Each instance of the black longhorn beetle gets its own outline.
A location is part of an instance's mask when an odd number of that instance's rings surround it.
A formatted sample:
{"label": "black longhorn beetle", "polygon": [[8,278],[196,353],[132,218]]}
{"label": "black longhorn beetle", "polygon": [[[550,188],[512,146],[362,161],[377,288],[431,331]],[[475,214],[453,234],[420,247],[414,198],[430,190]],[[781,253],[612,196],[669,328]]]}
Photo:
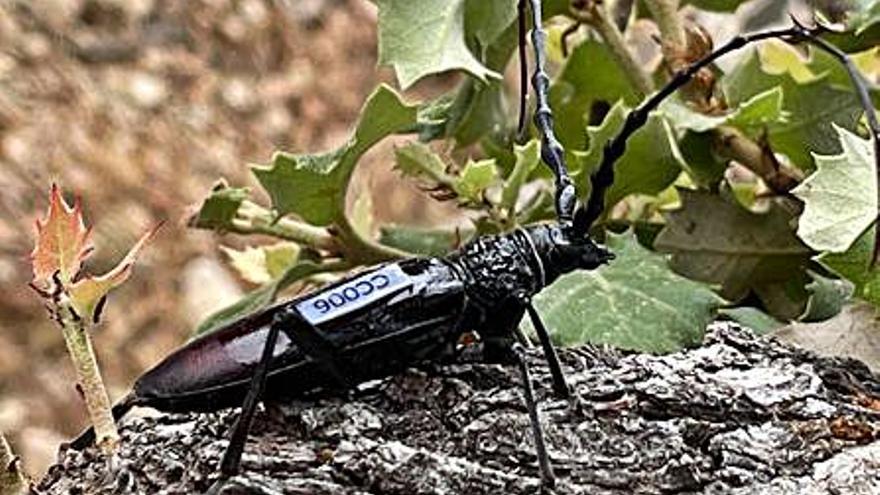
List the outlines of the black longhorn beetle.
{"label": "black longhorn beetle", "polygon": [[[374,267],[316,291],[281,303],[241,319],[185,345],[140,377],[127,397],[113,408],[117,420],[136,405],[172,412],[217,410],[243,404],[219,468],[219,479],[208,492],[215,493],[237,472],[256,406],[262,397],[300,397],[313,391],[342,391],[368,380],[389,376],[423,362],[446,362],[456,358],[461,335],[476,330],[483,343],[483,357],[486,361],[519,365],[543,486],[553,487],[555,479],[545,446],[523,347],[527,340],[517,329],[526,312],[534,325],[552,376],[554,394],[567,399],[570,393],[551,339],[530,299],[560,276],[575,270],[593,270],[614,259],[614,255],[592,240],[587,232],[603,211],[605,190],[613,183],[613,164],[624,154],[627,139],[646,122],[649,113],[700,70],[726,54],[757,41],[776,37],[794,43],[806,41],[831,54],[846,67],[866,115],[877,155],[880,160],[880,129],[864,82],[846,54],[817,36],[825,31],[822,27],[808,28],[794,21],[793,27],[738,36],[674,76],[667,85],[630,112],[621,131],[605,145],[601,164],[592,177],[593,191],[585,204],[578,205],[574,186],[567,171],[562,146],[554,135],[552,114],[548,101],[549,78],[545,70],[545,43],[540,0],[529,0],[536,70],[531,81],[537,98],[534,121],[542,139],[541,158],[555,175],[557,223],[529,226],[499,235],[481,237],[446,256],[411,258]],[[525,73],[526,0],[518,2],[521,69]],[[80,450],[95,440],[91,428],[70,444]]]}

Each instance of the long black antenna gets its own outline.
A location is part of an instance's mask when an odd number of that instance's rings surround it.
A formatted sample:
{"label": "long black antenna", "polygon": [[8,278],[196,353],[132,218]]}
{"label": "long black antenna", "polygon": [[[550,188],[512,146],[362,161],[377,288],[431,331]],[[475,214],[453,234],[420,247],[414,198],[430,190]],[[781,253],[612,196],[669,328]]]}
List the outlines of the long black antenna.
{"label": "long black antenna", "polygon": [[[558,221],[564,225],[571,225],[576,205],[576,192],[566,166],[563,147],[555,136],[552,113],[548,97],[550,80],[545,70],[545,44],[547,35],[542,26],[541,0],[530,0],[533,27],[532,32],[532,40],[535,58],[535,72],[531,80],[537,99],[534,121],[542,137],[541,155],[544,162],[554,174],[556,193],[555,204]],[[524,0],[520,0],[520,49],[521,63],[524,68],[525,62],[523,58],[524,46]]]}
{"label": "long black antenna", "polygon": [[[576,210],[574,217],[574,233],[578,236],[586,235],[591,226],[601,215],[604,209],[605,193],[614,181],[614,165],[622,156],[626,150],[627,140],[646,123],[650,112],[656,109],[662,101],[684,85],[701,69],[711,64],[723,56],[755,42],[768,39],[780,38],[792,43],[807,41],[832,55],[845,66],[867,118],[874,143],[878,182],[880,182],[880,126],[868,93],[867,84],[846,54],[817,35],[825,31],[824,27],[808,28],[794,21],[794,27],[764,31],[735,37],[711,53],[679,72],[660,90],[628,114],[623,127],[613,139],[605,144],[602,159],[597,170],[592,176],[592,191],[587,203]],[[877,227],[873,261],[877,261],[880,248],[880,227]]]}
{"label": "long black antenna", "polygon": [[517,130],[517,135],[521,136],[524,130],[526,118],[525,117],[527,108],[528,80],[528,74],[526,50],[527,50],[527,29],[526,6],[526,0],[518,0],[518,39],[519,79],[519,110]]}

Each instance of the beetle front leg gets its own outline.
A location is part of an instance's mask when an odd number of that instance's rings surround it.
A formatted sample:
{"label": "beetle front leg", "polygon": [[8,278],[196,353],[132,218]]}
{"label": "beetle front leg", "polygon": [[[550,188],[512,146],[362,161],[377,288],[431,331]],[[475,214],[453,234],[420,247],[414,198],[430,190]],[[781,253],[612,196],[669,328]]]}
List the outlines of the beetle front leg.
{"label": "beetle front leg", "polygon": [[555,346],[553,345],[548,332],[541,319],[539,314],[528,297],[523,295],[519,297],[520,302],[525,308],[528,313],[533,326],[539,338],[548,367],[550,371],[553,382],[553,387],[555,395],[562,399],[568,399],[570,396],[570,389],[561,366]]}

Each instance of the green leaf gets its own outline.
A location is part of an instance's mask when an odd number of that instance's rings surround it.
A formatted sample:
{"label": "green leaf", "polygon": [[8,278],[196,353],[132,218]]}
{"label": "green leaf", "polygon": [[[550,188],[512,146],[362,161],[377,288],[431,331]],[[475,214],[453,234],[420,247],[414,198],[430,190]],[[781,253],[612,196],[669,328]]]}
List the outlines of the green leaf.
{"label": "green leaf", "polygon": [[855,241],[876,219],[878,210],[875,156],[872,143],[844,129],[834,126],[834,130],[839,136],[842,150],[841,154],[832,156],[815,155],[817,170],[796,188],[792,192],[805,203],[804,211],[799,220],[798,234],[805,243],[817,251],[843,252],[847,250]]}
{"label": "green leaf", "polygon": [[463,231],[443,229],[423,228],[395,225],[388,225],[380,227],[380,243],[419,255],[432,256],[444,255],[467,241],[473,234],[472,230]]}
{"label": "green leaf", "polygon": [[872,26],[880,22],[880,1],[876,0],[856,0],[849,3],[853,8],[850,12],[847,21],[847,28],[855,30],[856,34],[860,34]]}
{"label": "green leaf", "polygon": [[288,268],[297,263],[300,251],[300,245],[291,242],[283,241],[274,244],[256,247],[247,247],[242,251],[222,246],[221,250],[229,257],[232,265],[243,279],[255,284],[266,284],[282,276]]}
{"label": "green leaf", "polygon": [[727,168],[727,163],[717,157],[713,150],[715,138],[711,132],[699,133],[687,131],[679,141],[678,145],[685,163],[688,176],[697,186],[703,189],[713,189],[722,179]]}
{"label": "green leaf", "polygon": [[270,305],[280,291],[294,283],[307,277],[328,270],[325,266],[304,261],[290,267],[280,276],[272,282],[264,285],[248,293],[236,302],[214,313],[201,322],[193,332],[193,338],[216,331],[242,318],[262,310]]}
{"label": "green leaf", "polygon": [[253,172],[270,197],[274,208],[282,215],[292,213],[313,224],[325,225],[338,221],[345,214],[345,193],[353,170],[363,153],[384,137],[414,126],[417,118],[417,108],[404,103],[396,92],[386,85],[380,85],[370,96],[361,112],[361,116],[353,137],[339,149],[315,155],[304,154],[298,155],[281,152],[275,154],[269,166],[253,166]]}
{"label": "green leaf", "polygon": [[781,87],[777,86],[766,91],[759,93],[738,105],[734,110],[722,115],[708,115],[692,108],[678,96],[670,98],[660,106],[660,110],[671,122],[676,131],[690,130],[699,133],[708,131],[723,125],[731,125],[743,129],[757,129],[785,118],[782,110],[783,96]]}
{"label": "green leaf", "polygon": [[749,328],[759,335],[763,335],[773,331],[785,325],[786,324],[776,319],[764,312],[756,308],[750,307],[738,307],[734,308],[725,308],[720,310],[719,313]]}
{"label": "green leaf", "polygon": [[[378,18],[379,28],[379,63],[393,66],[402,88],[406,89],[422,77],[452,70],[462,70],[485,82],[489,78],[501,78],[500,74],[486,67],[469,50],[466,44],[465,22],[466,0],[419,2],[408,0],[376,0],[379,10]],[[483,24],[470,26],[477,36],[492,37],[496,30]],[[476,6],[466,10],[470,12],[485,10]]]}
{"label": "green leaf", "polygon": [[[629,139],[625,154],[615,165],[615,181],[606,194],[606,211],[612,206],[629,194],[638,193],[653,195],[657,194],[671,185],[681,172],[683,165],[671,128],[659,114],[652,114],[645,125]],[[622,127],[628,110],[623,104],[618,103],[609,112],[600,126],[588,128],[590,146],[587,152],[575,152],[578,174],[575,180],[582,198],[588,197],[590,189],[590,176],[596,169],[600,163],[605,143],[614,137]]]}
{"label": "green leaf", "polygon": [[777,280],[765,280],[751,288],[763,304],[765,310],[776,318],[785,321],[797,319],[806,313],[812,296],[807,287],[812,281],[804,269],[793,269],[787,277],[780,276]]}
{"label": "green leaf", "polygon": [[749,1],[747,0],[687,0],[681,3],[684,4],[688,4],[702,10],[717,12],[732,12],[736,10],[738,6]]}
{"label": "green leaf", "polygon": [[258,288],[246,294],[240,299],[231,305],[224,308],[210,315],[197,326],[193,333],[192,338],[214,332],[246,316],[254,313],[268,306],[272,301],[275,293],[273,285],[269,284]]}
{"label": "green leaf", "polygon": [[723,300],[702,284],[685,279],[671,272],[666,265],[665,257],[651,252],[641,247],[630,231],[622,235],[611,234],[606,242],[617,257],[611,264],[594,271],[579,271],[564,276],[536,296],[534,302],[556,341],[564,345],[575,345],[587,342],[608,344],[628,349],[649,352],[670,352],[699,342],[707,323],[712,320]]}
{"label": "green leaf", "polygon": [[812,50],[811,60],[804,60],[790,47],[781,42],[769,41],[747,54],[734,69],[722,79],[725,95],[733,106],[774,88],[781,87],[783,96],[783,111],[787,118],[755,129],[750,133],[753,138],[760,138],[765,131],[773,150],[787,155],[793,163],[803,169],[812,169],[810,152],[828,154],[840,153],[840,146],[832,127],[832,123],[849,130],[855,130],[862,112],[857,97],[849,85],[828,84],[846,77],[845,72],[836,64],[832,65],[825,54]]}
{"label": "green leaf", "polygon": [[212,189],[211,193],[204,201],[200,209],[190,222],[191,226],[197,228],[222,230],[230,228],[238,210],[244,200],[248,198],[250,191],[246,188],[232,188],[227,186],[225,182],[219,181]]}
{"label": "green leaf", "polygon": [[667,215],[667,225],[655,241],[655,249],[673,254],[671,264],[675,271],[691,279],[721,285],[721,294],[728,300],[739,301],[754,289],[765,303],[774,303],[779,306],[786,302],[787,314],[773,316],[789,318],[797,317],[806,303],[806,290],[801,287],[802,297],[798,311],[791,302],[792,287],[786,285],[787,281],[800,279],[811,252],[796,236],[792,226],[794,215],[782,202],[771,202],[768,213],[754,213],[743,208],[734,199],[711,193],[679,189],[683,207]]}
{"label": "green leaf", "polygon": [[478,81],[471,80],[462,85],[460,89],[458,113],[455,119],[449,119],[447,135],[455,138],[458,148],[471,145],[490,133],[497,131],[499,127],[506,128],[508,117],[504,97],[504,86],[498,82],[482,83]]}
{"label": "green leaf", "polygon": [[837,274],[845,278],[855,285],[854,295],[880,307],[880,266],[871,266],[876,225],[863,233],[845,253],[825,253],[819,256],[818,260],[825,266]]}
{"label": "green leaf", "polygon": [[826,320],[835,316],[842,310],[844,304],[848,302],[853,294],[854,288],[852,283],[844,279],[838,279],[826,277],[811,272],[812,282],[805,287],[810,293],[810,297],[803,315],[799,319],[800,321],[809,322]]}
{"label": "green leaf", "polygon": [[534,139],[522,146],[514,146],[514,153],[516,158],[514,167],[505,181],[502,193],[501,206],[507,209],[509,215],[513,215],[521,188],[531,173],[540,162],[540,142]]}
{"label": "green leaf", "polygon": [[467,204],[482,204],[485,190],[497,180],[498,176],[498,172],[493,159],[487,159],[478,161],[470,161],[466,164],[459,177],[453,185],[455,191],[461,199]]}
{"label": "green leaf", "polygon": [[465,8],[465,30],[467,40],[476,40],[477,47],[484,50],[495,43],[514,22],[517,18],[517,0],[467,0]]}
{"label": "green leaf", "polygon": [[458,175],[452,175],[446,172],[448,168],[441,158],[428,146],[422,143],[414,142],[397,149],[396,154],[397,159],[396,166],[405,176],[414,177],[454,192],[460,204],[465,205],[474,205],[483,204],[483,192],[498,179],[498,172],[494,159],[481,160],[476,162],[470,160]]}
{"label": "green leaf", "polygon": [[401,147],[395,149],[396,164],[394,168],[406,177],[427,180],[441,184],[450,185],[455,180],[446,172],[447,166],[443,161],[428,145],[418,142],[410,142]]}
{"label": "green leaf", "polygon": [[639,102],[640,97],[628,82],[627,76],[618,65],[605,44],[592,40],[588,40],[575,47],[562,71],[551,87],[550,102],[554,112],[556,133],[566,150],[582,150],[586,148],[587,141],[583,130],[588,122],[587,118],[594,103],[601,101],[611,104],[622,99],[625,103],[633,105]]}

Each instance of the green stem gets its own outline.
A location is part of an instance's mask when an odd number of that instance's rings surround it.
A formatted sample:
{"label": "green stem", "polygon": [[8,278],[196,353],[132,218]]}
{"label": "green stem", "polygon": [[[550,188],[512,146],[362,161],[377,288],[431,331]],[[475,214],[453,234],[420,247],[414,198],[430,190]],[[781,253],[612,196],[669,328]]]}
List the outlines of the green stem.
{"label": "green stem", "polygon": [[644,96],[651,94],[655,89],[654,84],[650,76],[644,69],[642,64],[635,60],[632,53],[626,45],[623,35],[616,25],[610,18],[604,6],[597,2],[591,4],[586,12],[573,9],[572,14],[576,19],[589,25],[597,31],[610,50],[612,56],[618,65],[625,73],[633,86]]}
{"label": "green stem", "polygon": [[327,229],[289,218],[277,219],[276,215],[270,210],[245,199],[240,206],[236,217],[233,221],[231,231],[240,234],[264,234],[291,241],[320,250],[336,252],[340,250],[337,239]]}
{"label": "green stem", "polygon": [[81,391],[95,431],[98,446],[108,457],[114,453],[119,442],[119,437],[114,419],[111,412],[111,405],[100,372],[88,332],[88,323],[76,314],[69,299],[63,296],[59,301],[56,310],[66,344],[75,368],[78,382]]}
{"label": "green stem", "polygon": [[0,494],[16,495],[25,493],[28,486],[28,482],[21,469],[19,460],[14,454],[4,435],[0,431]]}

